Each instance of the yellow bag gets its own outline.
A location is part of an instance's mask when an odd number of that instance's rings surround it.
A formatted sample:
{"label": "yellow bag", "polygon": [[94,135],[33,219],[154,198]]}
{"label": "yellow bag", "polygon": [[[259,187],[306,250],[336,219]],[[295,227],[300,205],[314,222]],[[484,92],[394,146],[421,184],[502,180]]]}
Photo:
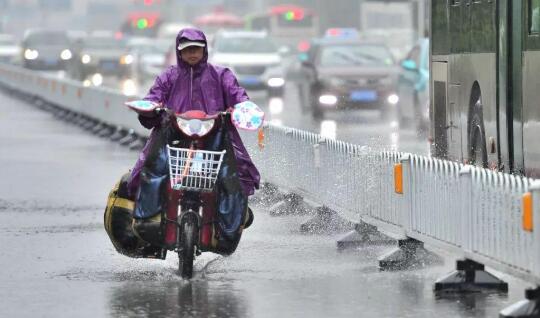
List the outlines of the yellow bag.
{"label": "yellow bag", "polygon": [[130,174],[128,172],[122,176],[120,180],[109,193],[107,204],[104,214],[104,227],[113,245],[118,252],[124,255],[135,258],[159,258],[164,259],[166,255],[166,251],[160,247],[153,246],[142,240],[134,233],[132,225],[133,221],[132,215],[135,204],[128,194],[128,188],[127,186]]}

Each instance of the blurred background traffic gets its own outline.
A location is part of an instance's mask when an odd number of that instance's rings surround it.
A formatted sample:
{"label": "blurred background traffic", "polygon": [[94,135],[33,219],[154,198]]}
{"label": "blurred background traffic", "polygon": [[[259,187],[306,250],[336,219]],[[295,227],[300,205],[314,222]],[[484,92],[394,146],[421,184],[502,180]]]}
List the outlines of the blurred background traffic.
{"label": "blurred background traffic", "polygon": [[429,78],[428,1],[424,0],[289,0],[285,2],[272,0],[0,0],[0,63],[9,63],[40,72],[52,72],[58,76],[81,82],[84,86],[103,87],[122,91],[126,98],[145,94],[155,79],[167,66],[176,64],[175,39],[178,31],[185,27],[194,26],[205,31],[209,40],[209,62],[232,68],[242,86],[247,88],[251,97],[266,110],[268,120],[276,124],[314,131],[325,137],[419,153],[427,153],[428,89]]}

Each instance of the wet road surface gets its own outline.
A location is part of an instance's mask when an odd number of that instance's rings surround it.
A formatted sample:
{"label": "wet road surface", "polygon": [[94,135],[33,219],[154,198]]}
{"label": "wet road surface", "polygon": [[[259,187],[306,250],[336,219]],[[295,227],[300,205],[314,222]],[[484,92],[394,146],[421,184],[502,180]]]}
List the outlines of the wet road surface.
{"label": "wet road surface", "polygon": [[454,258],[442,254],[445,263],[407,271],[382,272],[377,269],[377,257],[391,249],[391,245],[368,246],[343,252],[336,251],[335,240],[341,235],[302,235],[298,225],[309,216],[271,217],[261,205],[255,208],[255,224],[246,231],[237,253],[227,258],[206,253],[196,261],[195,277],[190,281],[183,280],[176,275],[177,257],[171,253],[165,261],[130,259],[115,252],[103,228],[102,219],[107,193],[118,177],[134,163],[138,153],[88,134],[0,91],[0,166],[2,170],[0,181],[0,295],[0,317],[435,317],[495,317],[502,308],[522,298],[525,283],[507,276],[502,276],[510,285],[509,295],[477,294],[438,300],[430,289],[437,278],[454,268]]}

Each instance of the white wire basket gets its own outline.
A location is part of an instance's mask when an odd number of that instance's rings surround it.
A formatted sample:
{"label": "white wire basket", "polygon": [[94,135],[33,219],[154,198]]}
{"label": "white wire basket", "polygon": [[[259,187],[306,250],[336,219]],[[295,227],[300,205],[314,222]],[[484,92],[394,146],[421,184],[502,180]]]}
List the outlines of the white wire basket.
{"label": "white wire basket", "polygon": [[189,190],[203,192],[208,192],[212,191],[216,182],[223,158],[226,151],[217,152],[213,151],[195,150],[184,148],[176,148],[167,146],[168,152],[170,179],[171,187],[176,190]]}

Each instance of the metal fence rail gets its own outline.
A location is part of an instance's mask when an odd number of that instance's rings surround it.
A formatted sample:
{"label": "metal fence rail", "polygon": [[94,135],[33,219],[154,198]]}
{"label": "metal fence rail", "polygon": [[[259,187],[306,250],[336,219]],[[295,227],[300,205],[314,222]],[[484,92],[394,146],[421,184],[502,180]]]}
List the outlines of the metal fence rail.
{"label": "metal fence rail", "polygon": [[[437,159],[402,153],[376,151],[362,146],[324,138],[320,135],[296,129],[269,125],[264,128],[266,138],[264,150],[257,148],[257,136],[253,134],[242,134],[245,144],[265,180],[310,199],[337,211],[350,220],[361,221],[377,226],[380,230],[397,238],[412,238],[456,252],[465,257],[540,284],[540,230],[523,231],[522,195],[529,190],[532,194],[534,227],[540,229],[540,184],[533,185],[533,180]],[[149,131],[140,127],[135,115],[122,105],[126,97],[111,90],[82,87],[79,83],[59,79],[9,66],[0,65],[0,84],[36,96],[65,109],[90,116],[108,125],[115,125],[136,130],[139,135],[146,136]],[[402,193],[396,193],[394,168],[400,162],[402,170]]]}
{"label": "metal fence rail", "polygon": [[148,136],[150,132],[139,124],[136,116],[127,108],[122,105],[128,98],[122,94],[114,90],[100,87],[84,87],[82,83],[66,79],[60,79],[50,74],[36,72],[4,64],[0,64],[0,84],[11,89],[21,91],[42,99],[70,111],[78,113],[95,119],[109,126],[119,126],[132,129],[140,136]]}
{"label": "metal fence rail", "polygon": [[[534,180],[438,159],[402,153],[373,151],[367,148],[338,141],[325,139],[319,135],[294,129],[269,125],[265,127],[266,144],[263,150],[257,149],[255,136],[248,134],[243,135],[251,155],[266,180],[335,210],[352,220],[360,220],[374,225],[397,238],[409,237],[450,250],[471,259],[523,278],[540,282],[540,273],[535,267],[540,260],[533,251],[539,248],[533,232],[524,231],[522,227],[522,197]],[[394,180],[394,166],[398,163],[403,164],[403,194],[396,194]]]}

